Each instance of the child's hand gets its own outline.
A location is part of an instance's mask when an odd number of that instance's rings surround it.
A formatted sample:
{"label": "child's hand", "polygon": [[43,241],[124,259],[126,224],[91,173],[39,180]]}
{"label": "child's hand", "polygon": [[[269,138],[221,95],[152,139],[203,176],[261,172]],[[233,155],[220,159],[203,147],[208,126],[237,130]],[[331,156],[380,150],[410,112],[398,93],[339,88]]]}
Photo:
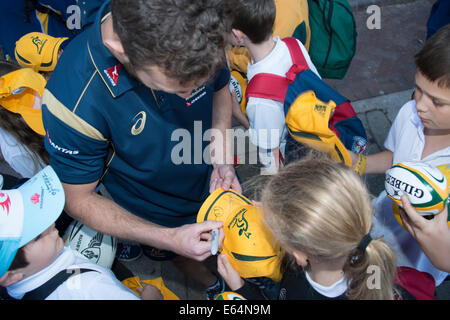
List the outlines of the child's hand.
{"label": "child's hand", "polygon": [[142,300],[163,300],[163,297],[159,289],[158,289],[154,286],[141,282],[142,288],[138,287],[136,287],[136,289],[140,295]]}
{"label": "child's hand", "polygon": [[450,230],[448,226],[448,210],[447,205],[443,211],[436,215],[430,221],[420,215],[414,208],[405,194],[401,197],[404,210],[400,210],[400,215],[406,228],[416,240],[433,265],[438,269],[448,272],[450,272]]}
{"label": "child's hand", "polygon": [[438,242],[442,241],[442,236],[448,233],[448,211],[446,206],[441,213],[434,216],[432,220],[427,220],[418,213],[411,204],[406,194],[401,196],[403,207],[404,209],[400,208],[400,215],[405,226],[408,232],[412,234],[416,240],[420,242],[426,240],[427,238],[431,240],[431,239],[435,238],[434,241]]}
{"label": "child's hand", "polygon": [[355,167],[358,161],[358,155],[352,151],[347,149],[348,152],[350,156],[352,163],[352,169],[355,169]]}
{"label": "child's hand", "polygon": [[233,268],[227,258],[225,254],[220,254],[217,261],[218,271],[219,273],[228,285],[232,291],[235,291],[239,289],[244,285],[244,281],[240,276],[237,271]]}

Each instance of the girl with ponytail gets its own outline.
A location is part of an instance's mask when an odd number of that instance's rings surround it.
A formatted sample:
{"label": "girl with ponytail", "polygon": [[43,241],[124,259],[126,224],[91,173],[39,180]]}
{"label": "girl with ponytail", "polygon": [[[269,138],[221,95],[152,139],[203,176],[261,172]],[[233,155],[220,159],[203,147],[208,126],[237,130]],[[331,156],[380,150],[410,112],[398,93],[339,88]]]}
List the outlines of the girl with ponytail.
{"label": "girl with ponytail", "polygon": [[[306,159],[289,164],[276,175],[270,178],[261,194],[261,203],[263,219],[281,245],[287,252],[292,263],[286,269],[283,279],[280,284],[279,299],[377,299],[390,300],[400,296],[410,296],[404,289],[394,286],[394,279],[396,275],[396,263],[394,253],[383,240],[369,238],[372,225],[372,211],[369,193],[360,178],[350,169],[323,156],[310,156]],[[251,283],[240,278],[229,263],[225,255],[220,255],[218,261],[218,270],[230,288],[248,299],[261,298],[258,288]]]}

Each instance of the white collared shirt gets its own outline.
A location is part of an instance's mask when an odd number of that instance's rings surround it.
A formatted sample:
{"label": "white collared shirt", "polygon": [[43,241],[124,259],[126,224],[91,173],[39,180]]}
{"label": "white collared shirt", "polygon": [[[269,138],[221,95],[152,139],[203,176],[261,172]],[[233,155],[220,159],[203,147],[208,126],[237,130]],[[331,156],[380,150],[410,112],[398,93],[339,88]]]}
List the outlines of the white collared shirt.
{"label": "white collared shirt", "polygon": [[118,280],[111,271],[105,268],[91,262],[81,255],[69,248],[64,247],[61,252],[53,263],[41,271],[6,288],[10,296],[16,299],[20,299],[28,292],[42,285],[59,272],[65,269],[80,268],[92,269],[97,271],[83,273],[73,276],[67,280],[48,296],[46,300],[139,300],[140,298]]}
{"label": "white collared shirt", "polygon": [[[382,191],[378,197],[372,201],[375,212],[373,227],[371,234],[373,238],[384,236],[383,238],[395,252],[398,266],[408,266],[430,274],[434,277],[437,287],[447,277],[448,273],[435,268],[424,253],[414,238],[398,223],[393,214],[392,205],[392,200],[387,196],[386,191]],[[425,144],[424,127],[420,119],[417,114],[415,99],[405,104],[400,110],[393,123],[385,142],[385,148],[393,152],[393,164],[405,161],[421,161],[426,162],[434,166],[445,164],[450,164],[450,147],[439,150],[421,159]]]}

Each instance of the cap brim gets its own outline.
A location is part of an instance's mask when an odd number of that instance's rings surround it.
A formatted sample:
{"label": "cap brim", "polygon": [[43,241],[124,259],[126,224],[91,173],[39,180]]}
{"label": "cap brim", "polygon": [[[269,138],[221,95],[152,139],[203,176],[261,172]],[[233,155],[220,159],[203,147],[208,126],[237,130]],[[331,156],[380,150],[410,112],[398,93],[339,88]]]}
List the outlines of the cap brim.
{"label": "cap brim", "polygon": [[38,236],[54,223],[61,213],[64,207],[65,201],[65,197],[64,190],[58,177],[52,167],[48,166],[18,188],[23,197],[24,215],[24,219],[22,235],[19,248],[23,246]]}
{"label": "cap brim", "polygon": [[17,251],[20,247],[19,244],[20,240],[4,240],[0,241],[0,277],[1,277],[6,273],[14,259]]}
{"label": "cap brim", "polygon": [[226,222],[231,213],[238,211],[243,206],[253,206],[253,204],[250,200],[231,189],[225,191],[224,189],[218,188],[206,199],[199,211],[197,217],[197,222],[200,222],[208,220],[212,220]]}
{"label": "cap brim", "polygon": [[40,62],[42,63],[36,68],[40,71],[47,72],[52,71],[55,69],[58,59],[58,57],[59,49],[63,42],[67,40],[69,38],[65,37],[63,38],[55,38],[53,43],[51,47],[52,47],[50,55],[48,57],[44,57],[44,59],[47,58],[48,60]]}
{"label": "cap brim", "polygon": [[45,131],[42,118],[42,113],[40,109],[27,109],[23,108],[19,111],[22,117],[27,124],[32,130],[40,135],[45,135]]}

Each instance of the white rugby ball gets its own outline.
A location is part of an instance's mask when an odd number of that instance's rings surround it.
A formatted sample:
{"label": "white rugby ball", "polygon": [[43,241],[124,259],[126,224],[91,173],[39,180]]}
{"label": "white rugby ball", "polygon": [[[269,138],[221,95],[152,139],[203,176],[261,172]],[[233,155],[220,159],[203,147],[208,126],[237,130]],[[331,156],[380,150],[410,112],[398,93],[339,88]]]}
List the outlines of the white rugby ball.
{"label": "white rugby ball", "polygon": [[92,262],[104,267],[110,269],[114,260],[117,248],[117,239],[109,235],[104,234],[90,228],[78,221],[74,220],[69,226],[66,231],[63,238],[65,246],[70,248],[78,252]]}
{"label": "white rugby ball", "polygon": [[426,163],[409,161],[396,164],[389,169],[386,173],[385,185],[385,189],[389,197],[402,208],[401,194],[406,194],[418,213],[424,215],[437,214],[443,210],[448,200],[449,192],[449,186],[445,175],[438,169]]}

